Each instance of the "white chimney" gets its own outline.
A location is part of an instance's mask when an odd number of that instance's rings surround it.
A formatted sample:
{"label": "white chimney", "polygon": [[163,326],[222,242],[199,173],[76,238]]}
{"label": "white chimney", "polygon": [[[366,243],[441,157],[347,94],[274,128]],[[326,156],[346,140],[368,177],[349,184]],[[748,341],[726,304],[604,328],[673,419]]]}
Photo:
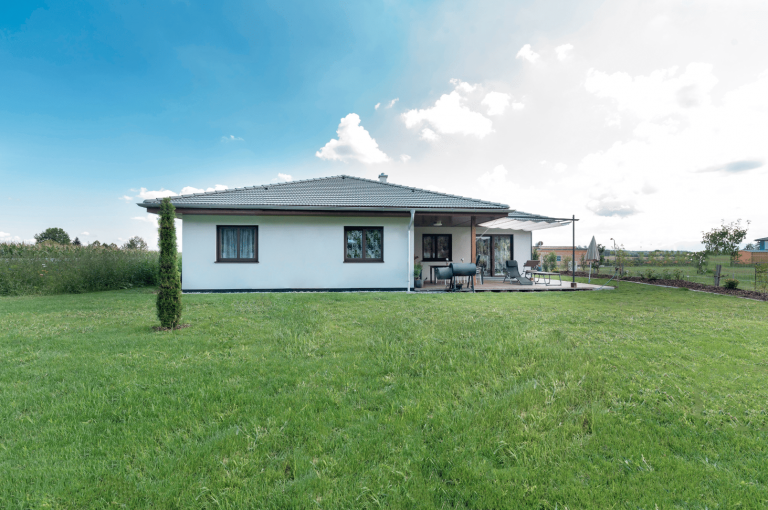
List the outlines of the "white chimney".
{"label": "white chimney", "polygon": [[380,182],[384,183],[388,183],[387,182],[388,175],[387,175],[382,172],[378,177]]}

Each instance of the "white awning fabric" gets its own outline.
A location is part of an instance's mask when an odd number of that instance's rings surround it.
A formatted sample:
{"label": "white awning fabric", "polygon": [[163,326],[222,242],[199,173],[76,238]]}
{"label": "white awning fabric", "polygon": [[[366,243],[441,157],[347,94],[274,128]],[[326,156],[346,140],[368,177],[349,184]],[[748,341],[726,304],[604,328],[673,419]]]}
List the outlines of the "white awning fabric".
{"label": "white awning fabric", "polygon": [[477,226],[486,228],[531,231],[565,226],[571,224],[572,220],[568,219],[554,218],[517,211],[509,213],[508,217],[498,219],[478,224]]}

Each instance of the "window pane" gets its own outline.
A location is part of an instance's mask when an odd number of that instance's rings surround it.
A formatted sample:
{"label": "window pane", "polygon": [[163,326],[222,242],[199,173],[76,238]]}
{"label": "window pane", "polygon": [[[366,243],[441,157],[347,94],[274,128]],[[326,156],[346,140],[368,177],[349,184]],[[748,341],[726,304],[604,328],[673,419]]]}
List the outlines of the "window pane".
{"label": "window pane", "polygon": [[221,258],[224,259],[233,258],[231,259],[237,258],[237,228],[226,227],[220,229],[221,235]]}
{"label": "window pane", "polygon": [[254,243],[255,239],[255,228],[240,228],[240,259],[254,259],[255,257]]}
{"label": "window pane", "polygon": [[451,237],[447,235],[441,235],[437,237],[437,258],[444,259],[450,258],[450,249]]}
{"label": "window pane", "polygon": [[382,259],[382,230],[378,229],[369,229],[365,231],[366,241],[366,258],[378,259]]}
{"label": "window pane", "polygon": [[430,259],[434,258],[433,243],[433,237],[428,235],[424,235],[423,238],[423,256],[422,254],[423,259]]}
{"label": "window pane", "polygon": [[362,258],[362,230],[347,230],[346,233],[347,240],[346,241],[347,246],[346,253],[347,258],[353,259],[357,259]]}

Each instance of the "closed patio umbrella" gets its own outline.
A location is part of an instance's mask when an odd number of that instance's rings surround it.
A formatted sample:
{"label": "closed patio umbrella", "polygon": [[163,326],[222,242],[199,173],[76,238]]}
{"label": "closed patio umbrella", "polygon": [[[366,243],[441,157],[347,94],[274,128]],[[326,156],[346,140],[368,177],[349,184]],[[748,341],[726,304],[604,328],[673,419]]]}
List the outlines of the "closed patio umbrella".
{"label": "closed patio umbrella", "polygon": [[[599,253],[596,241],[594,236],[593,236],[588,248],[585,260],[590,262],[599,261]],[[590,266],[589,277],[588,281],[591,282],[591,263]]]}

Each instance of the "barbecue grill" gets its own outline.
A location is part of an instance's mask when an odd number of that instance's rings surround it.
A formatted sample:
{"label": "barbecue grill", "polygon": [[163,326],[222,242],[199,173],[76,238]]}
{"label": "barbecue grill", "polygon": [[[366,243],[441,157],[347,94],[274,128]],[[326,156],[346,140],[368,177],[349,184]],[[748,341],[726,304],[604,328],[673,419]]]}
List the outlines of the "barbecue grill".
{"label": "barbecue grill", "polygon": [[467,288],[468,290],[471,283],[472,292],[475,292],[474,282],[477,271],[477,265],[470,263],[452,263],[447,267],[436,268],[436,275],[437,279],[450,280],[449,291],[457,291],[461,290],[462,284],[456,284],[456,277],[468,277],[469,281]]}

